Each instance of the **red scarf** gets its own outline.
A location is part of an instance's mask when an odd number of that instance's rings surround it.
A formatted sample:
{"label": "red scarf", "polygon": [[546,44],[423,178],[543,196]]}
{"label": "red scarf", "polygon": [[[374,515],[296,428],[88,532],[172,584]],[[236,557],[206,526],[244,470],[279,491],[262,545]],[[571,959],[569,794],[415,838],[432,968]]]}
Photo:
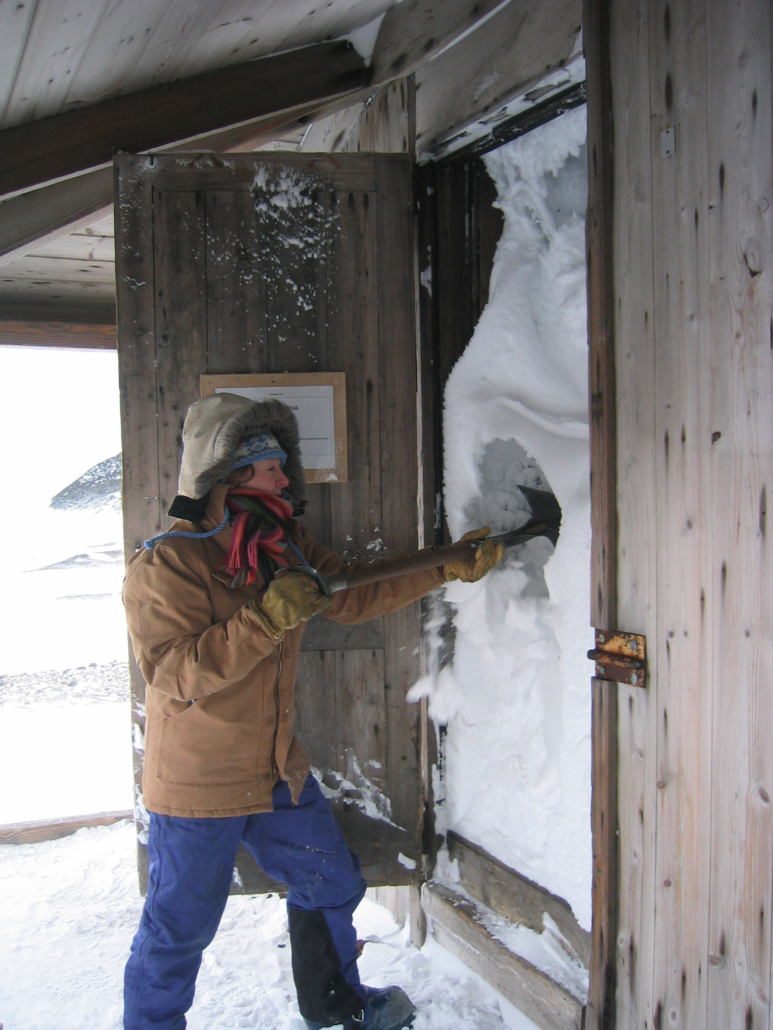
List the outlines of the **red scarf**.
{"label": "red scarf", "polygon": [[226,502],[231,517],[232,527],[231,544],[227,555],[221,564],[221,568],[234,577],[233,586],[255,583],[259,568],[269,582],[278,567],[286,567],[288,563],[283,554],[287,545],[287,526],[292,515],[292,506],[280,497],[266,492],[248,488],[237,488],[227,493]]}

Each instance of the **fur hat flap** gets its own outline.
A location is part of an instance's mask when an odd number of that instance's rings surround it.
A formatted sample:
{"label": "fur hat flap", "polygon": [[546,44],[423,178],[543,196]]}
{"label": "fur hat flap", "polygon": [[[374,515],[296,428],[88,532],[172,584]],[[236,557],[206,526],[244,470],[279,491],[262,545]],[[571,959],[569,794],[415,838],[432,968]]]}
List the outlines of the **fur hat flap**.
{"label": "fur hat flap", "polygon": [[276,399],[255,402],[236,394],[217,393],[198,400],[190,406],[183,427],[183,451],[178,490],[179,494],[194,499],[202,498],[216,485],[224,481],[231,468],[234,454],[243,438],[266,431],[274,436],[287,456],[283,469],[289,480],[288,490],[295,508],[302,509],[306,500],[306,487],[302,464],[299,432],[296,417],[287,405]]}

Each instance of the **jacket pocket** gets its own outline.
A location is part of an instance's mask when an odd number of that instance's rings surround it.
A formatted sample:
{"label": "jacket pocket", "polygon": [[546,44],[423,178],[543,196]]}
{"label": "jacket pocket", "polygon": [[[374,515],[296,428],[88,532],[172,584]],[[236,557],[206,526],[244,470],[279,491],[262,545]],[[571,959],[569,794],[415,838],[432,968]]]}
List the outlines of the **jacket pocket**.
{"label": "jacket pocket", "polygon": [[164,718],[162,727],[158,776],[160,780],[171,783],[198,786],[251,782],[256,779],[258,758],[260,747],[260,730],[254,719],[236,720],[225,718],[215,698],[207,698],[190,704],[182,713]]}

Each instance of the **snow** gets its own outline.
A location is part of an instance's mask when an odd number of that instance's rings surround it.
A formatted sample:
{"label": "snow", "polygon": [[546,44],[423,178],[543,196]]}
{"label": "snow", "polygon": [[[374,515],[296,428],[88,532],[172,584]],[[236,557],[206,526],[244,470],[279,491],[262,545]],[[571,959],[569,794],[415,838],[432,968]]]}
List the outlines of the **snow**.
{"label": "snow", "polygon": [[[87,508],[50,508],[51,500],[90,470],[121,450],[116,353],[0,346],[0,480],[4,485],[4,503],[0,509],[0,527],[5,541],[3,589],[0,613],[0,774],[11,787],[0,794],[0,823],[89,814],[100,811],[131,809],[132,799],[126,624],[121,598],[123,571],[122,517],[113,504],[106,504],[98,476],[93,482],[95,504]],[[35,417],[30,416],[32,393]],[[86,498],[81,489],[78,504]]]}
{"label": "snow", "polygon": [[452,538],[484,523],[501,532],[528,519],[518,483],[553,490],[561,504],[563,520],[557,547],[540,538],[509,554],[504,563],[478,584],[451,583],[444,594],[453,611],[454,662],[415,685],[411,698],[429,694],[432,718],[447,725],[438,810],[440,828],[451,828],[570,903],[581,926],[591,927],[590,734],[590,666],[585,651],[594,644],[589,624],[590,523],[584,225],[586,199],[585,108],[579,108],[488,155],[485,163],[497,186],[505,226],[497,251],[487,306],[470,343],[449,378],[445,398],[446,511]]}
{"label": "snow", "polygon": [[[0,847],[0,904],[5,922],[0,942],[0,1017],[8,1030],[119,1030],[122,1013],[122,973],[143,904],[137,886],[134,828],[122,823],[83,831],[65,839],[38,844]],[[258,896],[230,896],[218,934],[204,955],[194,1003],[188,1017],[189,1030],[226,1030],[237,1027],[303,1030],[292,983],[285,903],[276,895]],[[387,910],[366,898],[354,914],[359,939],[366,941],[359,965],[363,982],[379,987],[398,982],[419,1008],[414,1030],[535,1030],[535,1025],[467,968],[431,940],[420,951],[409,944],[406,928],[398,927]]]}

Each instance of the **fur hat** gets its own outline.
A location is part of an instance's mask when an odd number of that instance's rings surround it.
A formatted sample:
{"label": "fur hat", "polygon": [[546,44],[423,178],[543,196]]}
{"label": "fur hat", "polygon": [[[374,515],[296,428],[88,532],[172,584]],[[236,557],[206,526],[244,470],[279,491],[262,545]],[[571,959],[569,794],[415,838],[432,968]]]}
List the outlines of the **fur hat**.
{"label": "fur hat", "polygon": [[194,402],[188,410],[183,427],[183,451],[178,490],[180,495],[195,500],[205,497],[215,485],[224,482],[233,465],[235,452],[244,438],[263,433],[271,433],[287,456],[283,470],[289,481],[288,491],[296,514],[302,513],[306,503],[306,485],[302,465],[299,430],[296,418],[289,406],[276,399],[255,402],[239,395],[228,393],[217,393]]}

